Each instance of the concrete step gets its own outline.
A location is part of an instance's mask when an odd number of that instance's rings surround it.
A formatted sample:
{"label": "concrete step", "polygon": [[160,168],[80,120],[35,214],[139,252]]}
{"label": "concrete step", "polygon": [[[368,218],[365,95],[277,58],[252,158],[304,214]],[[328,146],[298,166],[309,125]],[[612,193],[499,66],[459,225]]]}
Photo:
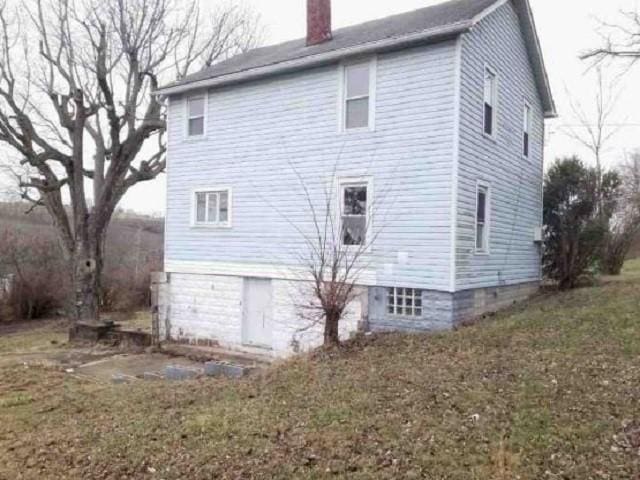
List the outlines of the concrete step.
{"label": "concrete step", "polygon": [[165,379],[165,380],[178,381],[190,380],[204,376],[213,377],[223,377],[235,379],[243,378],[255,370],[255,367],[250,367],[215,361],[210,361],[201,366],[167,365],[163,372],[153,373],[155,372],[146,372],[143,376],[144,379],[150,380]]}
{"label": "concrete step", "polygon": [[258,368],[266,367],[272,363],[274,358],[265,353],[243,352],[225,349],[218,347],[209,347],[190,345],[171,343],[164,343],[161,347],[162,352],[171,356],[184,357],[190,360],[203,363],[210,362],[217,362],[236,365],[241,367]]}

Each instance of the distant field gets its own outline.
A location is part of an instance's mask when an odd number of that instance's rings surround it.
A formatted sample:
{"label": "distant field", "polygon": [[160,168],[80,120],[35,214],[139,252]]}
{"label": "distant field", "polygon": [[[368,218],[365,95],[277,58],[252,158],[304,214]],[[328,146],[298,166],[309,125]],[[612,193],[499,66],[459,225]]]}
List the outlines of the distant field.
{"label": "distant field", "polygon": [[[301,478],[477,480],[638,480],[640,470],[640,260],[629,263],[622,278],[568,293],[545,295],[480,325],[441,335],[387,335],[362,338],[340,351],[300,358],[274,366],[264,375],[238,382],[210,379],[181,383],[150,383],[116,386],[83,381],[55,370],[20,366],[0,368],[0,479],[196,479]],[[0,357],[16,349],[39,351],[53,348],[61,333],[53,327],[0,337]]]}
{"label": "distant field", "polygon": [[[119,212],[114,216],[109,233],[111,242],[115,242],[115,237],[123,235],[132,236],[141,232],[143,242],[157,249],[161,249],[163,244],[164,219],[124,212]],[[54,235],[51,224],[51,219],[45,210],[38,209],[26,215],[29,205],[16,202],[0,202],[0,229],[17,229],[24,232],[37,231],[42,234]]]}
{"label": "distant field", "polygon": [[[26,215],[29,205],[17,203],[0,203],[0,277],[12,275],[33,288],[21,288],[24,298],[12,302],[12,308],[0,307],[0,322],[26,318],[51,316],[69,310],[69,301],[72,297],[69,266],[60,247],[58,236],[46,211],[38,209]],[[107,236],[102,280],[103,294],[102,300],[104,309],[114,312],[129,312],[149,306],[150,272],[163,270],[164,220],[125,212],[117,212],[110,225]],[[32,315],[26,308],[20,307],[26,305],[44,306]]]}

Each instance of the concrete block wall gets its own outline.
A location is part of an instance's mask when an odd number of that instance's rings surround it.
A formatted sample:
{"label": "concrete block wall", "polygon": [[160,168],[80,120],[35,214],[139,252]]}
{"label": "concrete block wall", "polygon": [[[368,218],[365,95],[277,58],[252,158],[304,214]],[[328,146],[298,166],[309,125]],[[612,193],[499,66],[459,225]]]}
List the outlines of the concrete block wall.
{"label": "concrete block wall", "polygon": [[[309,282],[274,280],[273,285],[274,330],[273,343],[273,349],[275,353],[281,352],[286,355],[293,353],[308,351],[323,344],[324,325],[318,315],[317,309],[308,307],[317,305],[312,292],[312,284]],[[367,297],[368,293],[367,289],[362,289],[357,299],[349,305],[340,324],[339,332],[341,340],[346,340],[363,328],[363,319],[366,315]]]}
{"label": "concrete block wall", "polygon": [[[162,339],[194,344],[212,343],[226,348],[256,352],[256,348],[243,345],[243,299],[244,285],[242,277],[171,273],[167,277],[167,282],[160,286],[159,300],[160,334]],[[285,357],[295,353],[307,351],[321,345],[323,341],[323,326],[307,307],[313,299],[310,282],[275,280],[272,281],[273,305],[272,332],[272,350],[260,352],[278,357]],[[350,305],[340,325],[340,336],[344,340],[363,328],[363,320],[367,311],[367,289],[362,289],[357,300]]]}
{"label": "concrete block wall", "polygon": [[[242,277],[174,273],[166,276],[166,282],[160,284],[158,312],[161,338],[193,344],[212,343],[231,349],[256,352],[256,348],[243,345],[242,325],[244,281]],[[514,285],[473,289],[454,293],[426,290],[422,291],[423,315],[418,318],[391,315],[387,313],[387,289],[383,287],[361,288],[356,300],[349,306],[340,326],[340,336],[344,340],[361,330],[424,332],[449,330],[491,312],[497,311],[524,300],[536,293],[539,287],[538,281]],[[309,307],[313,300],[310,283],[298,281],[272,280],[273,303],[272,336],[272,350],[260,351],[278,358],[315,349],[323,343],[323,324]]]}
{"label": "concrete block wall", "polygon": [[496,312],[514,305],[529,298],[538,292],[541,283],[537,281],[505,286],[481,288],[456,292],[454,296],[454,322],[455,326],[471,321],[486,314]]}
{"label": "concrete block wall", "polygon": [[165,302],[166,319],[160,321],[161,325],[165,325],[164,337],[172,340],[196,343],[205,340],[215,341],[222,345],[237,343],[241,343],[241,335],[242,297],[243,287],[242,278],[236,277],[181,274],[171,274],[165,287],[166,291],[163,301]]}
{"label": "concrete block wall", "polygon": [[422,298],[423,312],[421,317],[415,317],[392,315],[387,313],[387,287],[371,287],[369,297],[369,311],[368,326],[370,331],[406,331],[410,332],[429,331],[440,331],[453,328],[453,298],[451,293],[426,290],[422,290]]}
{"label": "concrete block wall", "polygon": [[539,281],[507,286],[472,289],[454,293],[426,290],[422,291],[423,313],[421,317],[410,317],[387,314],[387,287],[370,287],[369,302],[368,330],[373,331],[399,331],[418,332],[441,331],[451,329],[489,313],[498,311],[531,297],[539,290]]}

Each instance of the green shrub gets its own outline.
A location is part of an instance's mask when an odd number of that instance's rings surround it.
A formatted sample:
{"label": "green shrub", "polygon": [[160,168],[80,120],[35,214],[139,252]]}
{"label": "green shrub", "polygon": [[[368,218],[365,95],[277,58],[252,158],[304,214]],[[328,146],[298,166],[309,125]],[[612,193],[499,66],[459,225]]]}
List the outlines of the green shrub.
{"label": "green shrub", "polygon": [[608,230],[609,221],[613,211],[612,203],[617,189],[620,183],[617,173],[611,172],[604,174],[600,183],[595,169],[586,167],[581,160],[575,157],[556,160],[545,176],[545,190],[543,211],[545,230],[545,248],[543,258],[544,273],[549,278],[557,282],[561,289],[574,289],[585,276],[591,274],[597,265]]}

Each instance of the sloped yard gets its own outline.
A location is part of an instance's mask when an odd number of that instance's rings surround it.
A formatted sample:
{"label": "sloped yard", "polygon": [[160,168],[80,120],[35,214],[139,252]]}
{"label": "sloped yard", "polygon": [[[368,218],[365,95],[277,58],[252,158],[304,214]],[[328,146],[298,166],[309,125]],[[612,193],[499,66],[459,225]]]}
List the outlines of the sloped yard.
{"label": "sloped yard", "polygon": [[[261,376],[238,382],[211,379],[180,383],[148,383],[109,385],[86,381],[47,367],[4,366],[0,368],[0,479],[104,479],[319,478],[542,479],[640,479],[640,263],[629,265],[624,278],[565,294],[543,296],[514,311],[503,314],[481,325],[433,337],[393,335],[361,339],[340,352],[299,359],[276,366]],[[58,335],[40,332],[28,338],[18,333],[0,338],[0,354],[16,347],[38,349],[39,342],[59,342]]]}

